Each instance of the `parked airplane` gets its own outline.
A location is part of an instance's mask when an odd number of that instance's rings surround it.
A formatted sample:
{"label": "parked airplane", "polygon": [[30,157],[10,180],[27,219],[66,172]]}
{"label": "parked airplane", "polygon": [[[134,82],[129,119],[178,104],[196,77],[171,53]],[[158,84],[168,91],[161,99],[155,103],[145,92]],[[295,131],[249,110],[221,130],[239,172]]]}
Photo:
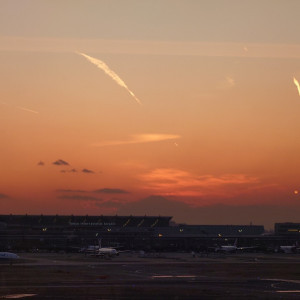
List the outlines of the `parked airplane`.
{"label": "parked airplane", "polygon": [[98,239],[99,247],[97,254],[97,255],[104,256],[110,256],[108,257],[118,256],[119,254],[119,253],[115,248],[107,247],[102,247],[101,244],[101,239]]}
{"label": "parked airplane", "polygon": [[278,252],[289,253],[295,253],[297,248],[296,246],[279,246]]}
{"label": "parked airplane", "polygon": [[298,243],[297,241],[294,245],[286,246],[279,246],[279,249],[278,247],[277,252],[290,253],[294,253],[298,252],[299,248]]}
{"label": "parked airplane", "polygon": [[215,248],[215,252],[225,252],[230,253],[238,251],[254,251],[259,247],[255,246],[237,247],[238,241],[237,237],[233,245],[228,245],[218,246]]}
{"label": "parked airplane", "polygon": [[118,252],[115,248],[107,247],[102,247],[101,244],[101,239],[98,239],[98,245],[89,245],[88,247],[84,248],[83,248],[79,251],[81,252],[92,255],[99,256],[108,256],[110,257],[119,255],[119,250]]}
{"label": "parked airplane", "polygon": [[97,254],[99,250],[99,246],[97,245],[90,245],[86,246],[88,247],[82,248],[78,251],[86,254]]}
{"label": "parked airplane", "polygon": [[226,245],[218,246],[215,248],[215,252],[228,252],[226,253],[234,252],[238,250],[237,245],[237,240],[238,242],[237,238],[234,243],[234,245]]}
{"label": "parked airplane", "polygon": [[17,254],[8,252],[0,252],[0,259],[18,259],[19,257]]}

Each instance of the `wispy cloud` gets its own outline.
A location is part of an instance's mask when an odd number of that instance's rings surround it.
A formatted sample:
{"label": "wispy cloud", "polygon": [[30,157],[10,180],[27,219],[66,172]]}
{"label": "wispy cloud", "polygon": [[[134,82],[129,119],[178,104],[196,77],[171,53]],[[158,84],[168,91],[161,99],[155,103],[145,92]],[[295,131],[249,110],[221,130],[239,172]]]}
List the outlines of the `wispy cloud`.
{"label": "wispy cloud", "polygon": [[[61,159],[59,159],[55,161],[51,164],[58,166],[70,166],[70,164],[68,162]],[[59,171],[62,173],[79,173],[79,171],[77,169],[73,168],[71,169],[63,169]],[[84,167],[81,171],[81,173],[91,174],[95,174],[96,173],[92,170],[85,168]],[[45,163],[40,161],[38,164],[39,166],[43,166],[44,164]]]}
{"label": "wispy cloud", "polygon": [[52,164],[60,166],[63,165],[69,165],[69,163],[61,159],[59,159],[54,162]]}
{"label": "wispy cloud", "polygon": [[76,173],[77,171],[77,170],[73,168],[74,169],[66,170],[62,170],[59,172],[64,173]]}
{"label": "wispy cloud", "polygon": [[1,193],[0,194],[0,199],[7,199],[10,197],[8,195]]}
{"label": "wispy cloud", "polygon": [[96,206],[102,208],[112,208],[117,209],[121,207],[122,207],[123,203],[119,201],[113,200],[107,200],[109,201],[105,201],[96,203]]}
{"label": "wispy cloud", "polygon": [[127,140],[118,140],[106,141],[92,144],[92,146],[97,147],[112,146],[130,144],[136,144],[143,143],[156,142],[168,140],[172,140],[181,138],[181,136],[180,135],[168,134],[136,134],[138,135],[133,135]]}
{"label": "wispy cloud", "polygon": [[245,175],[246,174],[227,174],[219,176],[209,175],[205,175],[199,176],[183,170],[175,169],[156,169],[140,176],[140,178],[143,182],[144,187],[158,194],[163,195],[186,196],[199,196],[222,195],[226,192],[229,196],[236,192],[238,186],[249,185],[258,183],[258,178]]}
{"label": "wispy cloud", "polygon": [[224,80],[223,80],[218,84],[218,88],[221,89],[225,90],[228,89],[232,88],[236,85],[235,80],[235,79],[230,76],[226,76]]}
{"label": "wispy cloud", "polygon": [[298,81],[294,76],[293,81],[295,85],[296,85],[299,96],[300,96],[300,86]]}
{"label": "wispy cloud", "polygon": [[56,192],[69,193],[88,193],[88,191],[83,190],[79,190],[65,189],[57,189]]}
{"label": "wispy cloud", "polygon": [[95,172],[91,170],[87,169],[84,168],[84,170],[83,168],[81,172],[90,174],[94,174]]}
{"label": "wispy cloud", "polygon": [[138,104],[141,104],[140,100],[136,97],[134,93],[129,89],[125,83],[114,71],[109,68],[107,64],[100,60],[89,56],[83,53],[77,53],[83,56],[93,64],[97,66],[98,68],[102,70],[118,84],[122,87],[126,89],[129,93],[135,100]]}
{"label": "wispy cloud", "polygon": [[83,201],[89,200],[102,201],[102,199],[91,196],[83,195],[63,195],[56,197],[59,199],[76,200],[85,200]]}
{"label": "wispy cloud", "polygon": [[128,194],[129,192],[125,190],[116,188],[102,188],[104,189],[100,189],[93,191],[96,193],[112,194]]}
{"label": "wispy cloud", "polygon": [[[77,195],[78,193],[85,194],[89,193],[90,194],[127,194],[131,193],[123,189],[117,188],[99,188],[101,189],[91,190],[87,191],[89,190],[71,189],[57,189],[56,192],[59,193],[70,194],[72,193]],[[68,194],[66,197],[70,197]]]}

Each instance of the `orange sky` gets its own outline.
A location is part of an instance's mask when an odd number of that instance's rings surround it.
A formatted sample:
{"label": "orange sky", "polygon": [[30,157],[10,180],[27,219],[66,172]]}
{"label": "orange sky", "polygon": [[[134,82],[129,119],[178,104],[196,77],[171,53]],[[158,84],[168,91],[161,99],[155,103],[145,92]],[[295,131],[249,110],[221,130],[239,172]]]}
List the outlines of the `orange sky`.
{"label": "orange sky", "polygon": [[[162,213],[159,206],[143,201],[153,194],[174,203],[183,203],[187,210],[202,207],[216,207],[205,219],[190,218],[179,209],[169,212],[177,221],[191,223],[216,222],[227,224],[242,222],[236,216],[236,208],[255,207],[245,219],[245,223],[256,221],[268,226],[277,221],[300,221],[294,215],[282,214],[268,216],[265,221],[257,217],[265,207],[282,207],[282,211],[300,212],[299,200],[300,179],[300,98],[294,79],[300,80],[299,2],[278,0],[248,1],[168,1],[73,1],[1,0],[0,5],[0,135],[1,139],[0,202],[1,213],[113,214],[127,212],[126,207],[132,207],[132,213]],[[236,207],[217,221],[213,217],[214,211],[222,209],[218,205]],[[79,52],[97,60],[98,64],[83,57]]]}

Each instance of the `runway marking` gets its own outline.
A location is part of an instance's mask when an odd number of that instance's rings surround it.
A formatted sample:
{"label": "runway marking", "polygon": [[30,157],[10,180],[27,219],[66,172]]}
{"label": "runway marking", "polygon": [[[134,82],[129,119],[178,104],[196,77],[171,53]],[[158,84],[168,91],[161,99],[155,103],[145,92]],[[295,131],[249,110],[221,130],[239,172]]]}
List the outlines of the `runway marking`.
{"label": "runway marking", "polygon": [[277,278],[273,279],[267,279],[269,278],[264,279],[262,278],[261,280],[276,281],[287,282],[292,283],[296,283],[300,284],[300,280],[295,280],[281,279],[275,279]]}
{"label": "runway marking", "polygon": [[28,297],[36,296],[38,294],[10,294],[12,295],[8,295],[2,296],[0,298],[3,299],[18,299]]}
{"label": "runway marking", "polygon": [[300,290],[282,290],[280,291],[275,291],[278,293],[300,293]]}
{"label": "runway marking", "polygon": [[154,278],[194,278],[198,276],[193,275],[155,275],[151,277]]}

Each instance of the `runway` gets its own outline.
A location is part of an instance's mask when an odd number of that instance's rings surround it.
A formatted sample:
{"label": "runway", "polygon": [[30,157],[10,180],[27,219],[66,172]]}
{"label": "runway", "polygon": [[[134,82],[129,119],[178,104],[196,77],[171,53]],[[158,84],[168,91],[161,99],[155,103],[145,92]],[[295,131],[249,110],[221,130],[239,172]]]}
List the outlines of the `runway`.
{"label": "runway", "polygon": [[28,295],[24,299],[177,299],[254,299],[282,299],[283,293],[285,299],[294,299],[299,296],[300,284],[300,276],[299,271],[300,255],[278,255],[246,254],[204,257],[192,257],[190,253],[174,253],[162,254],[156,257],[141,257],[136,253],[127,253],[122,256],[109,260],[92,257],[86,257],[81,254],[36,254],[20,254],[21,259],[11,265],[7,263],[0,266],[1,272],[0,298],[5,299],[13,295]]}

